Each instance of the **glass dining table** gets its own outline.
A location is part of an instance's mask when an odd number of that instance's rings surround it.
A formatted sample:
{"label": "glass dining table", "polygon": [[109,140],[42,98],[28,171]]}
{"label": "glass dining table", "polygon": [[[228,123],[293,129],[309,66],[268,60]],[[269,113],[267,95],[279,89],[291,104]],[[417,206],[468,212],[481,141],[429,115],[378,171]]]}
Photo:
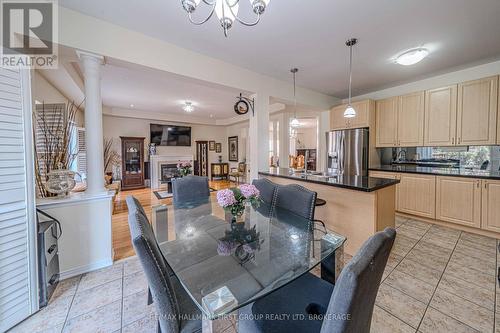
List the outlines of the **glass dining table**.
{"label": "glass dining table", "polygon": [[171,204],[153,207],[152,225],[160,248],[167,262],[183,287],[202,312],[204,320],[204,332],[206,323],[228,314],[271,293],[281,287],[291,282],[321,264],[321,277],[333,283],[342,267],[343,246],[346,237],[316,227],[314,222],[299,216],[290,211],[262,203],[257,206],[247,205],[242,216],[235,221],[218,204],[214,196],[207,199],[175,205]]}

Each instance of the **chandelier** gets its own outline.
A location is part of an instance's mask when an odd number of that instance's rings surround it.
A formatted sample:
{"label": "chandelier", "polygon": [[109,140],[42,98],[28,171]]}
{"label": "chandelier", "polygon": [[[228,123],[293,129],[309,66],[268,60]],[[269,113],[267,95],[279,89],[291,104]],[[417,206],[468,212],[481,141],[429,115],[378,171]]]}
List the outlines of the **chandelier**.
{"label": "chandelier", "polygon": [[[218,18],[226,37],[228,36],[228,31],[232,26],[235,20],[246,26],[255,26],[260,20],[261,15],[263,14],[270,1],[271,0],[249,0],[252,7],[253,11],[256,16],[253,22],[247,22],[239,17],[238,16],[239,4],[240,0],[180,0],[184,10],[188,13],[188,17],[192,24],[199,25],[206,23],[213,15],[215,13]],[[193,14],[202,2],[210,8],[208,15],[204,18],[198,21],[193,18]]]}

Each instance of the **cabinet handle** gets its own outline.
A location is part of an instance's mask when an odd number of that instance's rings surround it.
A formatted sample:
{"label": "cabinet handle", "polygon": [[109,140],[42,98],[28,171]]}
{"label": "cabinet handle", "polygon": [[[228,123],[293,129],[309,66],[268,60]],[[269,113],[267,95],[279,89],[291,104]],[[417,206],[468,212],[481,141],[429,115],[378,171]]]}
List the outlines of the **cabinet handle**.
{"label": "cabinet handle", "polygon": [[458,144],[462,143],[461,142],[461,138],[458,138]]}
{"label": "cabinet handle", "polygon": [[481,187],[480,186],[480,181],[477,181],[477,188]]}
{"label": "cabinet handle", "polygon": [[487,183],[488,185],[487,181],[484,181],[484,189],[487,189],[488,188]]}
{"label": "cabinet handle", "polygon": [[455,143],[454,141],[456,140],[453,138],[452,139],[452,145],[456,144]]}

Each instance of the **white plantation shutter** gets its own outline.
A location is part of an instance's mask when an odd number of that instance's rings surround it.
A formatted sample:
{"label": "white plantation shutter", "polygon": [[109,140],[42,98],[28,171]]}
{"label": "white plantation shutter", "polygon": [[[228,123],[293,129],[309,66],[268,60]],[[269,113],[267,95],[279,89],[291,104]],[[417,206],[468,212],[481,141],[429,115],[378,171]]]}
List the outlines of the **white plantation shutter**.
{"label": "white plantation shutter", "polygon": [[[24,134],[31,129],[31,119],[26,117],[23,108],[31,109],[30,102],[26,103],[27,98],[23,93],[23,89],[29,89],[29,75],[16,69],[8,69],[0,68],[0,333],[16,324],[31,314],[37,307],[34,301],[36,297],[36,270],[34,266],[34,211],[33,182],[31,160],[27,158],[31,145],[26,139]],[[32,138],[30,133],[27,138]]]}
{"label": "white plantation shutter", "polygon": [[77,159],[77,170],[80,175],[86,174],[86,164],[87,166],[86,157],[86,153],[85,132],[85,128],[78,127],[76,130],[77,130],[77,152],[78,150]]}

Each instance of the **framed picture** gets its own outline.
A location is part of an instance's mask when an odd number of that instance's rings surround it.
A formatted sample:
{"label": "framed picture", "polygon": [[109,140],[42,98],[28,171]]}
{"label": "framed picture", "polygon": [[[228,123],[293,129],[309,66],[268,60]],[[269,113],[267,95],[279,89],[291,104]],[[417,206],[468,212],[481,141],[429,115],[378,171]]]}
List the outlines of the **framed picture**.
{"label": "framed picture", "polygon": [[215,151],[216,147],[215,149],[216,144],[215,141],[209,141],[209,151]]}
{"label": "framed picture", "polygon": [[222,147],[221,143],[215,143],[215,149],[216,153],[221,153],[222,151]]}
{"label": "framed picture", "polygon": [[233,136],[228,138],[228,143],[229,161],[239,162],[238,161],[238,136]]}

